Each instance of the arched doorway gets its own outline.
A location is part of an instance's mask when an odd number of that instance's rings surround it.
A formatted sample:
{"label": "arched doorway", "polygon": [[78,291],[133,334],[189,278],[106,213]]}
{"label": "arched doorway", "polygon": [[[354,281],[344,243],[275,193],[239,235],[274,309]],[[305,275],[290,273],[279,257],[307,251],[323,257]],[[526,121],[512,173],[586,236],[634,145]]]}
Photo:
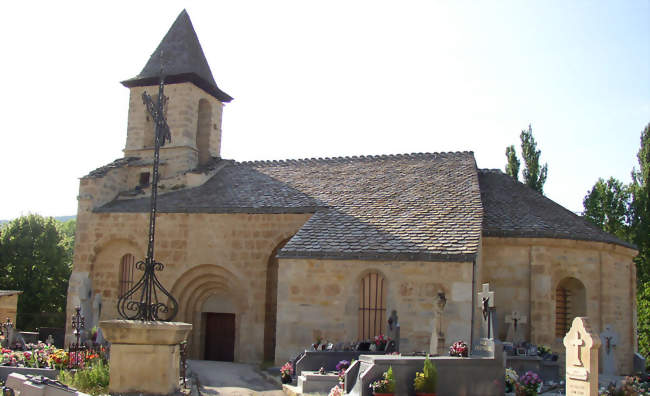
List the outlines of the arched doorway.
{"label": "arched doorway", "polygon": [[586,304],[586,292],[584,284],[576,278],[570,277],[566,277],[559,282],[556,288],[556,316],[555,331],[556,337],[560,338],[564,337],[569,330],[574,318],[587,315]]}
{"label": "arched doorway", "polygon": [[239,360],[241,338],[240,333],[240,326],[248,309],[248,300],[237,276],[225,268],[217,265],[199,265],[184,273],[176,282],[172,288],[171,292],[177,299],[179,303],[179,314],[177,320],[192,323],[193,327],[188,343],[190,358],[195,359],[227,360],[234,361]]}
{"label": "arched doorway", "polygon": [[278,252],[286,245],[290,238],[288,238],[280,243],[273,251],[269,257],[267,265],[266,290],[265,307],[264,349],[264,361],[275,362],[276,333],[277,323],[277,295],[278,273],[279,265],[277,257]]}

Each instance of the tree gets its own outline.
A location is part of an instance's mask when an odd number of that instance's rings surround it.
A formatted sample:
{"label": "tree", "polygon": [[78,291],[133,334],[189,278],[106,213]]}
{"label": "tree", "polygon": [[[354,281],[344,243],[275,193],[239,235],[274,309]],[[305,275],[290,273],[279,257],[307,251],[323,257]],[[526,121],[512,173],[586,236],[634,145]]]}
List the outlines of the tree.
{"label": "tree", "polygon": [[513,179],[518,180],[518,176],[520,167],[520,161],[518,160],[514,145],[506,147],[506,154],[507,160],[506,169],[506,174],[510,175]]}
{"label": "tree", "polygon": [[540,160],[541,150],[537,150],[536,142],[532,134],[532,127],[529,123],[529,128],[521,131],[520,138],[521,142],[522,156],[526,168],[522,171],[524,183],[538,192],[543,194],[543,189],[547,176],[547,163],[540,167]]}
{"label": "tree", "polygon": [[639,250],[639,254],[636,259],[637,267],[637,278],[641,283],[650,282],[650,175],[650,122],[644,129],[641,135],[640,146],[637,156],[639,164],[639,169],[633,169],[632,174],[632,181],[630,188],[632,197],[631,210],[631,228],[632,240],[637,246]]}
{"label": "tree", "polygon": [[583,200],[583,204],[585,209],[584,214],[586,218],[605,231],[610,233],[624,240],[628,240],[629,236],[629,219],[630,193],[628,187],[618,180],[612,177],[605,181],[600,177],[593,187],[588,193]]}
{"label": "tree", "polygon": [[71,263],[70,242],[65,239],[53,218],[44,218],[38,215],[31,214],[11,221],[0,233],[0,289],[22,290],[23,294],[18,299],[17,327],[24,330],[44,326],[64,327],[68,279],[71,272]]}

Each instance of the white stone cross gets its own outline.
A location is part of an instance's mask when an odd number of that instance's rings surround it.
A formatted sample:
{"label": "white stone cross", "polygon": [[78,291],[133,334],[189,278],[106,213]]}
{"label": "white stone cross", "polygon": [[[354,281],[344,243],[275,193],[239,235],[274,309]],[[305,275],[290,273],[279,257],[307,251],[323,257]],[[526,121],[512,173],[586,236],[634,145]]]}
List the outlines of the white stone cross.
{"label": "white stone cross", "polygon": [[494,337],[492,329],[493,324],[491,318],[492,320],[492,312],[495,306],[494,301],[494,292],[489,291],[489,283],[483,283],[482,286],[482,291],[478,293],[480,307],[482,311],[483,317],[483,329],[484,335],[488,338]]}
{"label": "white stone cross", "polygon": [[571,345],[576,347],[577,352],[575,356],[576,358],[573,364],[575,366],[583,366],[582,362],[580,358],[581,353],[580,352],[580,348],[585,345],[584,341],[581,338],[580,332],[576,332],[576,338],[570,342]]}
{"label": "white stone cross", "polygon": [[490,291],[489,290],[489,283],[484,283],[482,286],[482,291],[478,293],[479,298],[481,298],[480,307],[484,308],[484,312],[487,311],[487,308],[493,308],[494,306],[494,292]]}

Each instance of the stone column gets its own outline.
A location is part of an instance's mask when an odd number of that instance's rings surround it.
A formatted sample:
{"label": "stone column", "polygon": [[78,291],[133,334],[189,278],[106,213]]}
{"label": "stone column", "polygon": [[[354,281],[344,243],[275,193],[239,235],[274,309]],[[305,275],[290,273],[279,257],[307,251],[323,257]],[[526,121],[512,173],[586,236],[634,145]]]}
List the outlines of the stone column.
{"label": "stone column", "polygon": [[106,339],[111,343],[109,392],[113,394],[134,393],[169,395],[179,389],[179,376],[180,342],[184,341],[192,328],[192,324],[177,322],[147,322],[128,320],[111,320],[100,322],[100,326]]}

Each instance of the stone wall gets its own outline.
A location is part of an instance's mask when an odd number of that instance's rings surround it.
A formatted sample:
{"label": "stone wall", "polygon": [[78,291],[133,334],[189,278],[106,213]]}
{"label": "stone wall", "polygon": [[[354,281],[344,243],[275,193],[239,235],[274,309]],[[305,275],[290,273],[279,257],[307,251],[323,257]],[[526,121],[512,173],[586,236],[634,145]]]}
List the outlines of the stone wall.
{"label": "stone wall", "polygon": [[13,323],[16,324],[17,305],[19,293],[8,295],[0,295],[0,322],[5,323],[7,318],[10,318]]}
{"label": "stone wall", "polygon": [[[294,234],[309,218],[311,214],[170,214],[157,214],[155,258],[166,266],[158,275],[162,283],[179,300],[180,310],[175,320],[188,322],[194,325],[190,340],[192,358],[202,358],[202,332],[201,313],[206,302],[215,296],[230,304],[230,308],[236,315],[235,361],[258,362],[262,360],[264,334],[266,277],[269,258],[276,246]],[[101,292],[103,305],[101,320],[118,318],[116,307],[118,298],[121,257],[131,253],[137,261],[145,258],[148,227],[148,213],[89,213],[79,217],[74,257],[74,267],[68,294],[68,318],[73,312],[75,302],[79,300],[77,292],[85,277],[90,278],[94,295]],[[135,271],[136,281],[142,273]],[[214,305],[209,303],[207,309]]]}
{"label": "stone wall", "polygon": [[358,318],[360,285],[361,278],[370,271],[376,271],[383,275],[387,282],[387,313],[397,309],[401,330],[401,352],[428,351],[433,326],[434,308],[438,292],[445,292],[447,302],[443,316],[443,328],[448,346],[459,338],[469,342],[471,321],[472,277],[472,262],[402,262],[343,260],[279,259],[276,361],[277,365],[291,359],[310,345],[320,336],[334,343],[356,341],[358,336]]}
{"label": "stone wall", "polygon": [[[182,171],[195,168],[198,164],[197,129],[199,121],[199,101],[204,100],[210,110],[209,123],[210,128],[208,149],[211,156],[220,158],[221,138],[221,124],[223,107],[222,103],[192,83],[179,83],[165,85],[165,95],[169,98],[166,109],[167,122],[171,132],[171,141],[161,151],[161,161],[167,163],[166,174],[162,177],[169,177]],[[152,128],[151,120],[142,100],[142,93],[146,91],[153,97],[157,95],[158,87],[154,86],[130,88],[130,92],[127,139],[124,151],[126,156],[140,156],[144,158],[151,158],[153,145],[147,141],[147,128]]]}
{"label": "stone wall", "polygon": [[600,333],[606,324],[611,324],[621,339],[615,352],[618,363],[619,374],[632,373],[632,356],[636,346],[633,319],[636,308],[636,277],[633,259],[637,252],[632,249],[605,243],[542,238],[483,238],[482,255],[482,282],[489,282],[496,294],[500,338],[505,339],[507,329],[504,319],[509,312],[516,310],[528,317],[525,338],[537,344],[549,345],[556,352],[563,352],[562,338],[558,338],[555,333],[556,315],[556,288],[561,281],[569,277],[576,278],[584,285],[586,293],[586,313],[596,332]]}

